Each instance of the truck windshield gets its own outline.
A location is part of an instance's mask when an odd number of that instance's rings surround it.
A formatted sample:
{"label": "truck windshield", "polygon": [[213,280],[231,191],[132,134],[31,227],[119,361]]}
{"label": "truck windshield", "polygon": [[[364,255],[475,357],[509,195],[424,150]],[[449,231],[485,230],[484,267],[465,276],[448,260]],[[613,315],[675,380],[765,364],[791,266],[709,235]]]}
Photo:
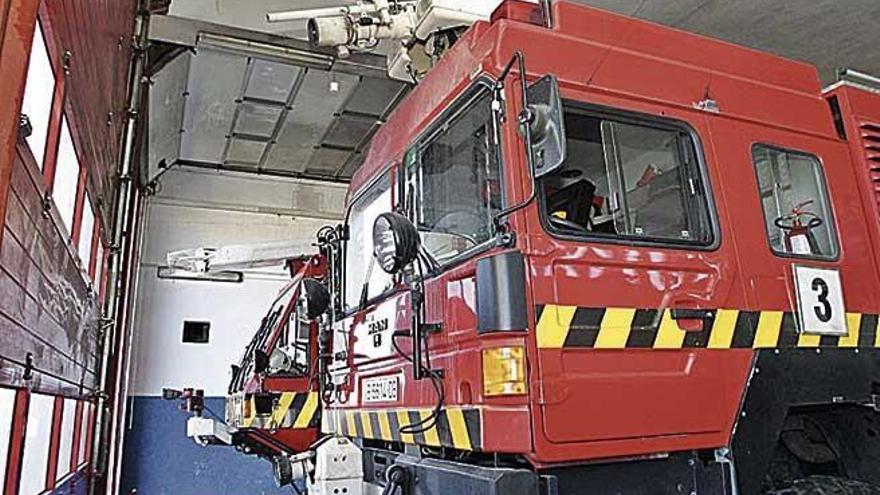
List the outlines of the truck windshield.
{"label": "truck windshield", "polygon": [[382,213],[392,211],[391,179],[387,172],[351,205],[348,221],[350,238],[347,244],[345,256],[344,287],[344,311],[355,310],[359,306],[365,282],[368,284],[366,297],[370,299],[380,295],[393,284],[393,277],[382,270],[373,262],[373,244],[372,229],[376,218]]}
{"label": "truck windshield", "polygon": [[695,139],[678,124],[585,113],[567,110],[565,117],[567,148],[567,159],[558,171],[542,179],[540,185],[544,202],[545,219],[551,230],[564,235],[640,240],[664,243],[712,244],[712,232],[707,198],[698,164]]}
{"label": "truck windshield", "polygon": [[491,106],[491,93],[484,87],[475,96],[469,99],[445,122],[418,147],[417,155],[410,153],[406,163],[406,198],[422,237],[422,243],[431,255],[441,263],[489,240],[493,235],[493,218],[502,206],[500,159],[497,145],[496,118]]}

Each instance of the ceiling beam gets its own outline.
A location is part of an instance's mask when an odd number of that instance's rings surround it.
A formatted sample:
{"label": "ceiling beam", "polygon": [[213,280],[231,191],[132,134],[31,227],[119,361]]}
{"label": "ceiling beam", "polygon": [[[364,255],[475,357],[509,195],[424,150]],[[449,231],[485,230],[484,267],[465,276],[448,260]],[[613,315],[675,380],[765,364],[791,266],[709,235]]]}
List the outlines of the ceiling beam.
{"label": "ceiling beam", "polygon": [[326,60],[327,70],[360,76],[387,79],[386,64],[386,56],[369,53],[353,53],[345,59],[339,58],[333,49],[312,48],[307,41],[298,39],[207,22],[172,16],[158,15],[150,17],[149,40],[175,44],[190,47],[196,47],[202,34],[220,37],[228,41],[226,48],[247,55],[258,55],[262,58],[275,59],[282,62],[291,63],[291,59],[284,53],[301,54],[306,58],[313,58],[317,60]]}

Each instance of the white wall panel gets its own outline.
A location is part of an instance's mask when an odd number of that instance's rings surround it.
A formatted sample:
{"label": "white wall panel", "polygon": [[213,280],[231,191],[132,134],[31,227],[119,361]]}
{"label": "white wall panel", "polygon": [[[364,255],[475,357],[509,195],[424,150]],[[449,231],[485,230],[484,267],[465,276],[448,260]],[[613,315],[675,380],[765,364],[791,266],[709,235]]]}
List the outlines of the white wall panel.
{"label": "white wall panel", "polygon": [[33,131],[26,139],[36,160],[38,166],[42,169],[48,133],[48,129],[55,86],[55,79],[41,27],[38,21],[34,28],[34,36],[29,59],[27,78],[21,112],[29,117]]}
{"label": "white wall panel", "polygon": [[56,480],[60,480],[70,473],[70,466],[74,437],[76,406],[77,402],[73,399],[65,399],[61,428],[58,461],[58,467],[56,473]]}
{"label": "white wall panel", "polygon": [[94,236],[95,217],[91,202],[87,193],[84,200],[81,229],[80,235],[78,241],[78,252],[81,264],[85,271],[88,271],[90,265],[92,248],[92,243]]}
{"label": "white wall panel", "polygon": [[20,495],[35,495],[44,491],[47,471],[50,446],[54,403],[55,397],[41,394],[32,394],[29,405],[26,432],[19,492]]}
{"label": "white wall panel", "polygon": [[59,147],[56,164],[56,169],[52,196],[67,229],[68,235],[72,233],[72,229],[80,170],[80,166],[66,117],[62,121]]}
{"label": "white wall panel", "polygon": [[[295,193],[305,203],[306,191],[315,194],[298,212],[316,215],[331,210],[329,202],[335,204],[335,211],[341,212],[345,188],[269,178],[258,178],[176,169],[163,176],[160,193],[151,199],[147,213],[147,227],[139,280],[135,334],[135,368],[133,374],[133,395],[160,395],[163,387],[194,387],[204,389],[207,396],[224,396],[228,384],[230,365],[237,362],[279,289],[290,279],[282,269],[272,272],[247,272],[242,284],[157,279],[157,267],[165,263],[165,255],[171,251],[191,248],[287,241],[311,243],[319,228],[335,221],[290,214]],[[209,343],[204,344],[182,343],[182,329],[184,320],[207,321],[211,323]],[[321,199],[321,193],[334,200]]]}
{"label": "white wall panel", "polygon": [[8,459],[11,430],[14,410],[15,394],[14,390],[6,388],[0,388],[0,487],[5,486],[5,476]]}
{"label": "white wall panel", "polygon": [[88,430],[90,422],[93,421],[92,415],[93,409],[92,404],[88,402],[83,403],[82,419],[80,427],[80,434],[77,466],[80,466],[87,461],[86,454],[88,443]]}

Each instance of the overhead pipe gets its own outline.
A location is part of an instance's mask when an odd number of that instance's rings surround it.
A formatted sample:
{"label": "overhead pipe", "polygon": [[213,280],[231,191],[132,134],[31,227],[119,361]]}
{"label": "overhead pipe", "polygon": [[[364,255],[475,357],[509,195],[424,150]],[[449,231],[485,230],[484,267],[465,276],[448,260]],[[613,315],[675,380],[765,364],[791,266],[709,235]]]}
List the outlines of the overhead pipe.
{"label": "overhead pipe", "polygon": [[321,17],[330,17],[342,15],[370,15],[378,12],[378,8],[375,3],[346,6],[328,7],[322,8],[295,10],[289,11],[271,12],[267,14],[267,22],[272,23],[298,21]]}

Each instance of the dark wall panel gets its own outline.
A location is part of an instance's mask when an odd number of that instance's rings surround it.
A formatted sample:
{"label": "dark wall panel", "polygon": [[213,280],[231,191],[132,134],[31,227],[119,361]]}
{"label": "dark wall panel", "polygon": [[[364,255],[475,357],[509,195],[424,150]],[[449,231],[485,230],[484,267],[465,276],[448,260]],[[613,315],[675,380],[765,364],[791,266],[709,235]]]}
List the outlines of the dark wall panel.
{"label": "dark wall panel", "polygon": [[20,370],[3,382],[21,386],[25,380],[22,365],[28,362],[28,354],[36,372],[30,384],[38,390],[69,395],[85,395],[96,388],[96,371],[97,333],[99,312],[95,294],[76,258],[54,210],[43,211],[41,179],[27,159],[27,150],[21,147],[14,163],[2,244],[0,244],[0,360],[8,361],[5,367]]}

